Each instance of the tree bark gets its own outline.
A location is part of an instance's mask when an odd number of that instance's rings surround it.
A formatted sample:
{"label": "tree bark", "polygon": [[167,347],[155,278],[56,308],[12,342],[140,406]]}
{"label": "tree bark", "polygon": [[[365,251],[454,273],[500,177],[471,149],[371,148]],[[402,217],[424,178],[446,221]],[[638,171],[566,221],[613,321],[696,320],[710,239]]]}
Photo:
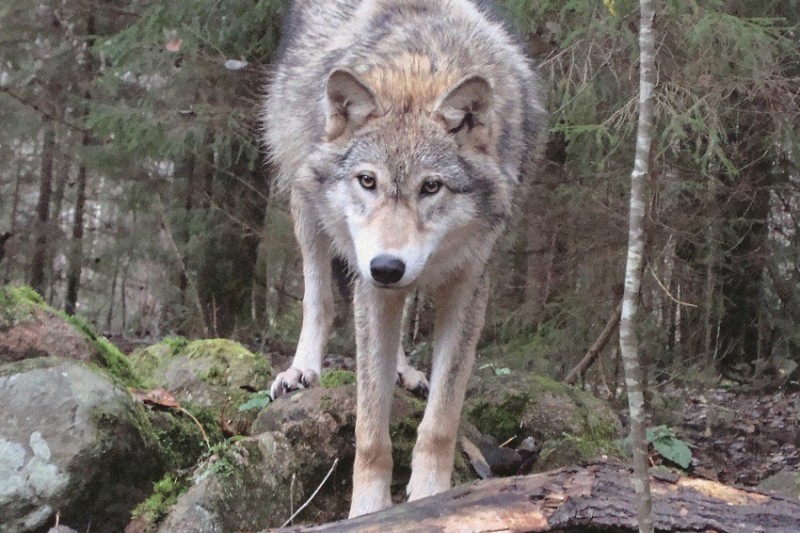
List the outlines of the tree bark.
{"label": "tree bark", "polygon": [[37,215],[34,248],[29,279],[31,287],[41,295],[45,294],[46,284],[46,260],[48,256],[47,250],[49,243],[50,198],[52,190],[53,164],[55,148],[55,131],[51,120],[47,119],[44,122],[44,130],[41,157],[41,166],[39,196],[37,203]]}
{"label": "tree bark", "polygon": [[[383,533],[413,531],[466,532],[526,532],[637,531],[637,522],[631,469],[616,460],[589,465],[583,468],[573,467],[527,476],[488,479],[462,486],[438,495],[353,519],[323,525],[286,528],[278,531],[307,532],[345,531],[359,533]],[[800,502],[726,486],[714,481],[677,477],[673,479],[651,479],[654,496],[653,525],[661,532],[697,531],[720,532],[777,532],[800,531]]]}
{"label": "tree bark", "polygon": [[[69,262],[67,278],[67,286],[65,298],[65,312],[69,315],[75,314],[82,270],[83,254],[84,218],[86,200],[87,172],[85,163],[81,162],[78,171],[76,198],[72,231],[72,238],[69,256]],[[89,144],[88,133],[84,133],[82,144],[84,148]]]}
{"label": "tree bark", "polygon": [[[82,135],[82,159],[78,169],[76,199],[73,222],[71,247],[70,248],[64,311],[69,315],[75,314],[82,270],[83,254],[84,218],[86,199],[87,179],[86,154],[91,138],[89,131],[85,130]],[[92,79],[94,70],[91,52],[95,37],[95,18],[93,14],[89,14],[87,20],[87,32],[84,83],[88,86]],[[88,115],[91,98],[91,94],[87,87],[83,94],[84,100],[82,113],[84,117]]]}
{"label": "tree bark", "polygon": [[624,365],[631,426],[630,432],[633,451],[634,485],[637,499],[637,510],[639,530],[644,533],[653,533],[652,500],[648,472],[648,456],[643,391],[644,387],[643,374],[639,359],[638,340],[635,329],[642,270],[644,243],[645,185],[650,172],[649,161],[652,142],[651,134],[653,118],[652,94],[655,80],[655,47],[653,31],[653,20],[655,16],[653,0],[640,0],[639,47],[640,51],[639,110],[634,167],[631,177],[631,187],[628,250],[623,301],[619,330],[621,355]]}

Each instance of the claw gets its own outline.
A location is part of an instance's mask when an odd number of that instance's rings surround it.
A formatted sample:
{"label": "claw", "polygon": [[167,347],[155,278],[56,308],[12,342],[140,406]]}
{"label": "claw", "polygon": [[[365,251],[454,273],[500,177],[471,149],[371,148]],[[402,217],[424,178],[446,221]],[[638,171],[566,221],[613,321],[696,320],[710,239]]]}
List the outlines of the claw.
{"label": "claw", "polygon": [[310,388],[319,384],[319,377],[317,372],[311,369],[302,370],[295,367],[291,367],[277,376],[270,389],[270,397],[274,400],[293,391]]}
{"label": "claw", "polygon": [[410,366],[403,369],[398,369],[397,376],[397,384],[409,391],[416,396],[425,399],[427,399],[429,393],[430,385],[424,373]]}

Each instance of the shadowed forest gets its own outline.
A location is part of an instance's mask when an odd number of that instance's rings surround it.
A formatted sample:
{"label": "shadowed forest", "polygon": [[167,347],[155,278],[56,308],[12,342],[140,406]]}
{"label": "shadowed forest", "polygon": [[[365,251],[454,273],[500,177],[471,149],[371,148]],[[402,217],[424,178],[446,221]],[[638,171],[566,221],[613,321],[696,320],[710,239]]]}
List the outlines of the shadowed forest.
{"label": "shadowed forest", "polygon": [[[0,15],[0,283],[31,286],[51,306],[82,319],[126,351],[171,337],[232,339],[270,357],[276,370],[287,366],[299,333],[302,310],[302,270],[286,198],[272,187],[273,170],[260,138],[263,89],[278,47],[287,0],[126,0],[3,0]],[[792,396],[800,383],[800,8],[798,0],[680,0],[657,3],[653,141],[645,218],[645,250],[637,327],[652,413],[676,396],[689,403],[683,418],[657,420],[697,432],[695,455],[718,480],[754,484],[783,467],[798,468],[800,396]],[[618,403],[625,393],[617,335],[627,248],[630,175],[636,143],[638,83],[638,3],[626,0],[504,0],[497,4],[539,68],[549,113],[549,133],[537,174],[525,177],[528,186],[491,265],[492,289],[476,372],[531,373],[577,384],[600,398]],[[756,460],[735,445],[749,426],[733,426],[729,440],[713,443],[704,409],[708,405],[737,406],[741,424],[759,426],[778,409],[780,443]],[[424,370],[430,365],[430,303],[422,292],[414,300],[403,342],[413,361]],[[355,349],[347,290],[343,283],[330,350],[334,361],[351,358]],[[750,402],[732,395],[729,389],[759,395]]]}
{"label": "shadowed forest", "polygon": [[[4,111],[0,139],[0,277],[4,283],[29,283],[53,306],[85,317],[107,335],[135,338],[223,336],[263,344],[291,345],[298,333],[302,292],[301,269],[285,200],[271,189],[271,171],[258,136],[264,82],[278,42],[285,1],[113,3],[70,0],[63,2],[5,2],[0,11],[0,102]],[[800,275],[798,267],[798,5],[790,2],[671,2],[658,12],[655,123],[646,223],[646,254],[641,295],[641,349],[653,377],[680,379],[748,372],[772,360],[797,360],[800,347]],[[540,173],[527,179],[531,186],[493,264],[494,284],[482,353],[488,357],[521,354],[508,365],[562,377],[580,360],[613,315],[620,299],[627,233],[627,198],[635,132],[637,84],[635,2],[534,2],[514,0],[502,5],[538,65],[546,86],[551,128]],[[614,342],[607,343],[601,363],[588,377],[615,392]],[[409,346],[424,356],[428,325],[423,312],[409,327]],[[339,305],[341,323],[331,350],[352,352],[348,311]]]}

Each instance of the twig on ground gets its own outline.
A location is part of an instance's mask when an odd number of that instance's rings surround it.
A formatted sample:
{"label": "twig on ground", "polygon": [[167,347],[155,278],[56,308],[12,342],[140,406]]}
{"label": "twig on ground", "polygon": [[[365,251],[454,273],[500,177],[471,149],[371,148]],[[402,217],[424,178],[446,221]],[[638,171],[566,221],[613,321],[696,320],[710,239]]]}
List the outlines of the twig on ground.
{"label": "twig on ground", "polygon": [[285,527],[291,523],[313,500],[319,492],[324,485],[335,469],[338,463],[338,458],[336,458],[333,463],[329,471],[316,489],[304,504],[297,509],[287,521],[282,524],[281,528]]}

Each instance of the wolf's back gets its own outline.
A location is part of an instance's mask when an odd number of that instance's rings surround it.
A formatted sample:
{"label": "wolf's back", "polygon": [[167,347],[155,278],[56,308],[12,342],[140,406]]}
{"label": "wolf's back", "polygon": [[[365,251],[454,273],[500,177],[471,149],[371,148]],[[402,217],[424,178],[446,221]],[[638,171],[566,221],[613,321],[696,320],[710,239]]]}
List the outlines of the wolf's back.
{"label": "wolf's back", "polygon": [[486,0],[295,0],[286,22],[280,56],[269,83],[264,115],[267,144],[279,168],[278,185],[284,189],[296,180],[305,179],[300,171],[304,162],[323,138],[325,126],[323,104],[327,76],[335,69],[350,69],[369,83],[384,106],[392,112],[429,112],[442,94],[462,77],[477,74],[489,81],[493,92],[495,119],[499,127],[496,154],[515,181],[525,172],[524,166],[533,153],[537,137],[543,126],[545,113],[539,98],[538,78],[519,46],[502,25],[489,14]]}

